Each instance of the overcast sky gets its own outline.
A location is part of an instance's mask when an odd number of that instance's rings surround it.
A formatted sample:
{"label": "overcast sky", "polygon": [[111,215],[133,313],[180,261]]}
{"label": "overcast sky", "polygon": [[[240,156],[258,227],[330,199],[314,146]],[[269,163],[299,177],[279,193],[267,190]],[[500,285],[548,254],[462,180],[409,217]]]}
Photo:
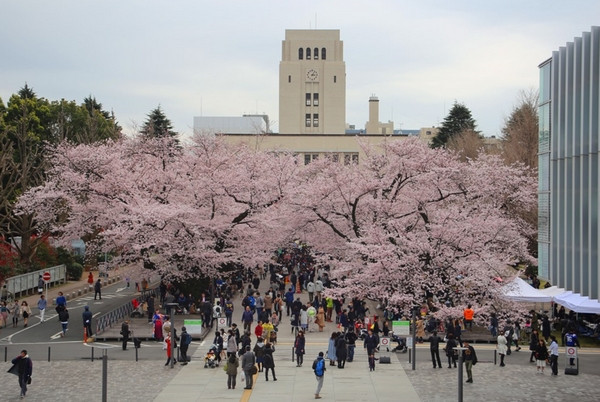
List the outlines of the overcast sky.
{"label": "overcast sky", "polygon": [[538,66],[556,50],[600,21],[600,0],[540,1],[514,0],[389,1],[261,1],[158,1],[144,0],[60,1],[3,0],[0,5],[0,94],[4,103],[26,83],[40,96],[51,100],[68,99],[81,103],[90,93],[108,110],[112,110],[127,133],[143,123],[148,113],[160,104],[178,133],[192,134],[193,116],[239,116],[245,113],[267,113],[276,126],[278,118],[278,79],[281,45],[286,29],[339,29],[344,48],[347,77],[347,122],[363,129],[368,116],[368,98],[374,94],[380,99],[380,121],[395,121],[395,128],[412,129],[440,124],[455,100],[463,103],[471,110],[480,130],[487,136],[499,134],[505,118],[516,104],[520,91],[538,88]]}

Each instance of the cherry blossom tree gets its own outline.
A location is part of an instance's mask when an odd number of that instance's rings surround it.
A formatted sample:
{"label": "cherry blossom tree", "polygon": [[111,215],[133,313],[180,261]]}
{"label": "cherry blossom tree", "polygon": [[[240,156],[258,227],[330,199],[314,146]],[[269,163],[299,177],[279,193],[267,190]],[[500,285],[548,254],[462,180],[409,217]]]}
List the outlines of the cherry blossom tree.
{"label": "cherry blossom tree", "polygon": [[516,208],[535,203],[535,183],[524,167],[507,166],[496,156],[480,155],[478,159],[464,163],[448,151],[428,148],[417,140],[389,141],[379,149],[366,149],[367,157],[360,165],[346,166],[326,160],[314,161],[302,172],[301,183],[296,189],[289,209],[297,211],[298,226],[306,231],[306,241],[326,256],[324,263],[330,265],[331,277],[336,284],[329,294],[343,296],[370,297],[384,302],[391,307],[406,311],[426,301],[441,314],[454,314],[468,303],[484,308],[497,304],[499,285],[496,278],[507,276],[506,265],[531,258],[527,252],[525,233],[531,229],[513,213]]}
{"label": "cherry blossom tree", "polygon": [[47,184],[30,192],[20,200],[23,211],[36,211],[41,230],[49,230],[59,234],[62,241],[83,237],[93,251],[119,249],[122,261],[142,259],[146,268],[154,269],[164,276],[180,279],[214,275],[224,264],[238,262],[250,265],[265,262],[271,256],[262,246],[272,250],[268,235],[261,233],[262,225],[257,216],[280,201],[298,165],[290,155],[261,153],[240,147],[232,148],[213,138],[197,136],[191,145],[182,147],[170,138],[152,139],[140,138],[100,144],[73,146],[64,143],[54,151],[55,164]]}

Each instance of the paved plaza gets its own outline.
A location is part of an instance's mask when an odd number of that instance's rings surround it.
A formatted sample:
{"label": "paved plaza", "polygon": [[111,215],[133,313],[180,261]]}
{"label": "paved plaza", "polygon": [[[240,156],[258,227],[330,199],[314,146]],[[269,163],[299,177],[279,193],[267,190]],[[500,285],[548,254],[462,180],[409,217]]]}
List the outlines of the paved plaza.
{"label": "paved plaza", "polygon": [[[330,333],[338,329],[334,323],[327,323],[325,331],[308,333],[304,366],[298,368],[292,360],[293,336],[290,331],[289,320],[284,314],[274,355],[278,382],[264,380],[264,373],[257,373],[253,390],[245,390],[240,371],[236,390],[227,390],[227,377],[222,368],[204,368],[203,359],[213,338],[210,333],[204,341],[195,341],[190,349],[193,355],[191,363],[184,367],[177,365],[172,369],[163,365],[166,359],[123,360],[117,348],[108,352],[108,401],[240,401],[273,402],[314,400],[316,381],[311,366],[319,351],[326,351]],[[430,362],[428,343],[418,345],[416,371],[408,361],[408,355],[391,353],[392,364],[377,364],[375,372],[369,372],[365,350],[358,344],[354,360],[343,369],[326,365],[324,385],[321,392],[322,400],[337,401],[458,401],[457,369],[433,369]],[[551,377],[549,367],[544,375],[536,374],[534,365],[525,363],[530,353],[519,352],[507,357],[507,366],[502,368],[493,364],[493,344],[475,344],[480,362],[474,368],[474,384],[464,384],[463,393],[464,401],[557,401],[572,400],[580,402],[600,400],[600,378],[596,375],[583,373],[577,376],[564,376],[564,356],[561,355],[559,377]],[[33,381],[26,400],[35,401],[100,401],[102,393],[102,360],[63,360],[57,355],[48,363],[45,356],[32,356],[34,363]],[[15,401],[19,399],[19,388],[16,376],[6,373],[10,365],[8,361],[0,374],[2,400]],[[600,351],[587,349],[583,352],[600,360]],[[159,343],[143,342],[144,348],[161,348]],[[241,307],[238,298],[234,317],[239,318]],[[175,316],[175,324],[179,329],[184,316]],[[139,320],[139,331],[143,331],[144,320]],[[306,301],[307,297],[304,293],[301,300]]]}

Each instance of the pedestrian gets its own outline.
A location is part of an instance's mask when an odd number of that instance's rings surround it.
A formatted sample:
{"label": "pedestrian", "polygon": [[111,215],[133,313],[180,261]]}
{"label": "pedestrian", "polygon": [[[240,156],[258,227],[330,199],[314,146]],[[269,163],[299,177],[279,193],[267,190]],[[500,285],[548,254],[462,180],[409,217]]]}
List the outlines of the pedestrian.
{"label": "pedestrian", "polygon": [[474,349],[466,340],[464,343],[464,348],[467,348],[462,352],[463,356],[463,359],[465,363],[465,368],[467,373],[468,379],[465,381],[468,383],[473,383],[472,371],[472,367],[477,364],[477,357]]}
{"label": "pedestrian", "polygon": [[222,359],[221,356],[224,347],[224,343],[223,338],[220,331],[215,331],[215,336],[213,340],[213,344],[216,348],[216,352],[217,362],[219,362],[220,363]]}
{"label": "pedestrian", "polygon": [[303,362],[303,357],[305,353],[305,340],[304,333],[303,331],[299,331],[297,336],[296,337],[294,345],[296,357],[297,364],[296,367],[301,367]]}
{"label": "pedestrian", "polygon": [[[570,327],[567,332],[565,336],[565,338],[566,346],[571,347],[576,347],[574,346],[580,347],[580,346],[577,335],[575,333],[573,327]],[[574,365],[574,358],[570,358],[569,361],[569,365],[572,366]]]}
{"label": "pedestrian", "polygon": [[347,343],[348,351],[348,355],[347,362],[352,362],[354,357],[354,353],[356,345],[356,341],[358,338],[355,331],[354,332],[353,326],[350,326],[348,331],[345,335]]}
{"label": "pedestrian", "polygon": [[472,330],[472,327],[474,315],[474,311],[471,304],[468,304],[467,308],[463,310],[463,314],[465,329],[469,328],[469,330]]}
{"label": "pedestrian", "polygon": [[39,275],[38,282],[38,294],[40,295],[43,293],[45,285],[45,281],[43,280],[42,275]]}
{"label": "pedestrian", "polygon": [[[187,354],[188,348],[192,341],[192,337],[187,331],[187,329],[184,325],[181,329],[181,337],[180,335],[181,343],[180,348],[182,365],[187,365],[189,360]],[[235,384],[235,379],[234,381],[234,386]]]}
{"label": "pedestrian", "polygon": [[85,332],[86,330],[86,335],[87,337],[91,337],[93,335],[92,330],[92,313],[89,308],[89,306],[84,306],[84,310],[82,314],[82,319],[84,330]]}
{"label": "pedestrian", "polygon": [[275,352],[274,346],[267,342],[264,349],[263,364],[266,382],[270,380],[268,374],[270,369],[273,377],[273,381],[277,381],[276,375],[274,370],[275,366],[273,355],[274,350]]}
{"label": "pedestrian", "polygon": [[342,334],[338,332],[337,338],[335,342],[336,356],[337,357],[338,369],[344,369],[348,354],[346,338]]}
{"label": "pedestrian", "polygon": [[500,362],[499,366],[504,368],[505,364],[504,360],[507,350],[507,341],[506,337],[508,333],[504,334],[500,333],[497,338],[497,349],[498,353],[500,356]]}
{"label": "pedestrian", "polygon": [[40,322],[42,323],[44,322],[44,318],[45,312],[47,305],[47,300],[46,300],[44,295],[42,294],[39,299],[37,304],[39,312],[40,312]]}
{"label": "pedestrian", "polygon": [[237,354],[238,348],[236,337],[232,329],[229,329],[227,333],[228,333],[227,340],[227,345],[226,349],[228,357],[233,354],[233,355]]}
{"label": "pedestrian", "polygon": [[243,325],[244,330],[250,332],[251,330],[252,323],[254,319],[254,317],[249,305],[247,305],[242,315],[242,319]]}
{"label": "pedestrian", "polygon": [[60,309],[66,308],[67,305],[66,298],[63,293],[64,292],[59,291],[56,300],[56,309],[57,313],[58,313]]}
{"label": "pedestrian", "polygon": [[174,364],[178,363],[174,360],[171,359],[173,359],[172,352],[172,340],[171,335],[172,334],[168,333],[164,341],[166,348],[167,362],[166,360],[165,366],[168,366],[173,360],[173,364]]}
{"label": "pedestrian", "polygon": [[324,373],[326,370],[324,359],[324,354],[321,350],[318,355],[317,359],[313,363],[312,368],[315,374],[317,381],[317,387],[315,393],[315,399],[321,399],[320,392],[322,388],[323,384],[324,377]]}
{"label": "pedestrian", "polygon": [[129,328],[129,321],[125,320],[122,324],[120,333],[122,337],[122,350],[126,350],[127,349],[127,345],[130,335],[131,332]]}
{"label": "pedestrian", "polygon": [[457,345],[456,341],[454,339],[454,335],[451,333],[447,335],[447,339],[446,344],[444,348],[448,361],[448,368],[451,369],[452,367],[456,368],[456,357],[457,355],[455,350],[454,349]]}
{"label": "pedestrian", "polygon": [[536,365],[537,371],[535,372],[543,374],[546,363],[549,357],[547,348],[545,342],[543,338],[539,338],[538,345],[536,351]]}
{"label": "pedestrian", "polygon": [[152,318],[155,310],[154,308],[155,302],[154,296],[153,294],[149,294],[149,295],[146,299],[147,306],[148,321],[149,323],[152,322]]}
{"label": "pedestrian", "polygon": [[2,325],[5,329],[7,326],[9,312],[9,309],[7,305],[6,301],[3,301],[0,306],[0,314],[2,318],[3,325]]}
{"label": "pedestrian", "polygon": [[236,379],[238,372],[237,368],[239,367],[239,360],[235,353],[228,357],[226,365],[226,372],[228,376],[227,383],[228,389],[235,389],[236,383]]}
{"label": "pedestrian", "polygon": [[325,311],[323,307],[324,306],[319,306],[316,317],[316,323],[319,329],[319,332],[323,332],[323,329],[325,325]]}
{"label": "pedestrian", "polygon": [[539,339],[538,331],[537,329],[533,329],[531,334],[530,337],[530,341],[529,350],[531,351],[530,358],[530,363],[535,363],[535,354],[536,352]]}
{"label": "pedestrian", "polygon": [[424,337],[426,336],[425,331],[425,326],[423,318],[419,318],[416,323],[416,332],[417,342],[419,343],[423,343]]}
{"label": "pedestrian", "polygon": [[433,331],[433,332],[429,339],[430,346],[430,350],[433,368],[442,368],[439,352],[439,345],[442,340],[437,334],[437,331]]}
{"label": "pedestrian", "polygon": [[495,312],[493,312],[491,313],[489,329],[492,337],[496,337],[498,333],[498,320]]}
{"label": "pedestrian", "polygon": [[20,314],[20,307],[17,299],[9,306],[9,310],[12,320],[12,324],[13,328],[17,327]]}
{"label": "pedestrian", "polygon": [[554,335],[550,335],[551,342],[549,347],[550,353],[550,364],[552,371],[552,375],[557,376],[558,374],[558,367],[559,347],[556,338]]}
{"label": "pedestrian", "polygon": [[248,345],[244,354],[242,357],[242,363],[241,363],[243,371],[244,371],[246,386],[244,389],[252,389],[253,383],[253,379],[252,377],[256,368],[255,364],[256,362],[256,356],[252,351],[250,345]]}
{"label": "pedestrian", "polygon": [[129,288],[130,286],[130,277],[128,276],[125,277],[126,284],[126,288]]}
{"label": "pedestrian", "polygon": [[262,337],[258,337],[257,342],[254,347],[253,351],[255,355],[255,360],[258,367],[258,371],[261,372],[263,371],[263,367],[262,367],[264,359],[264,355],[265,345]]}
{"label": "pedestrian", "polygon": [[100,300],[102,299],[101,294],[102,283],[100,278],[98,278],[94,286],[95,295],[94,296],[94,300],[98,299],[97,298],[97,296]]}
{"label": "pedestrian", "polygon": [[462,331],[461,324],[460,326],[460,322],[457,318],[455,321],[454,319],[454,332],[453,330],[454,337],[456,341],[460,346],[461,347],[463,347],[463,342],[461,337]]}
{"label": "pedestrian", "polygon": [[373,333],[372,329],[368,329],[368,334],[365,338],[364,343],[364,349],[367,349],[367,355],[369,356],[374,355],[375,351],[379,344],[379,339],[377,335]]}
{"label": "pedestrian", "polygon": [[163,328],[162,330],[163,322],[163,317],[159,310],[155,310],[157,311],[153,317],[154,325],[154,337],[156,341],[162,341],[163,339]]}
{"label": "pedestrian", "polygon": [[88,275],[88,279],[87,280],[89,287],[89,289],[92,289],[94,285],[94,280],[93,273],[90,271]]}
{"label": "pedestrian", "polygon": [[28,327],[28,319],[31,315],[31,310],[27,302],[28,301],[23,300],[20,307],[20,314],[22,315],[24,323],[24,327]]}
{"label": "pedestrian", "polygon": [[542,318],[542,335],[547,342],[550,337],[551,331],[551,325],[548,316],[544,314]]}
{"label": "pedestrian", "polygon": [[27,352],[27,350],[22,350],[19,356],[15,357],[12,361],[13,367],[8,371],[18,375],[18,379],[20,388],[20,398],[22,399],[26,396],[27,390],[27,385],[31,384],[32,368],[32,361]]}
{"label": "pedestrian", "polygon": [[68,329],[68,326],[69,314],[67,309],[66,306],[63,310],[62,308],[58,314],[58,317],[62,327],[61,337],[67,336],[66,335],[66,333]]}
{"label": "pedestrian", "polygon": [[336,352],[336,341],[338,336],[338,332],[333,332],[330,337],[329,340],[327,353],[327,357],[329,360],[329,365],[332,366],[336,366],[337,357]]}

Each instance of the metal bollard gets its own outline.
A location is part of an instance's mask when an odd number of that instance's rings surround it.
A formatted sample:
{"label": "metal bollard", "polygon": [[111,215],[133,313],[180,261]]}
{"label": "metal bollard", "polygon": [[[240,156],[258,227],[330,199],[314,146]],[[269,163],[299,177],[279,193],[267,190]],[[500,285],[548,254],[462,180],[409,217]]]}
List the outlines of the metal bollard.
{"label": "metal bollard", "polygon": [[294,360],[295,358],[294,348],[293,345],[291,349],[292,353],[292,362],[296,361]]}
{"label": "metal bollard", "polygon": [[5,345],[4,354],[4,361],[7,362],[7,348]]}
{"label": "metal bollard", "polygon": [[498,364],[497,363],[497,350],[494,350],[494,365]]}
{"label": "metal bollard", "polygon": [[51,360],[51,348],[52,347],[48,346],[48,362],[52,361]]}
{"label": "metal bollard", "polygon": [[94,359],[94,347],[92,347],[91,350],[91,360],[93,363]]}

